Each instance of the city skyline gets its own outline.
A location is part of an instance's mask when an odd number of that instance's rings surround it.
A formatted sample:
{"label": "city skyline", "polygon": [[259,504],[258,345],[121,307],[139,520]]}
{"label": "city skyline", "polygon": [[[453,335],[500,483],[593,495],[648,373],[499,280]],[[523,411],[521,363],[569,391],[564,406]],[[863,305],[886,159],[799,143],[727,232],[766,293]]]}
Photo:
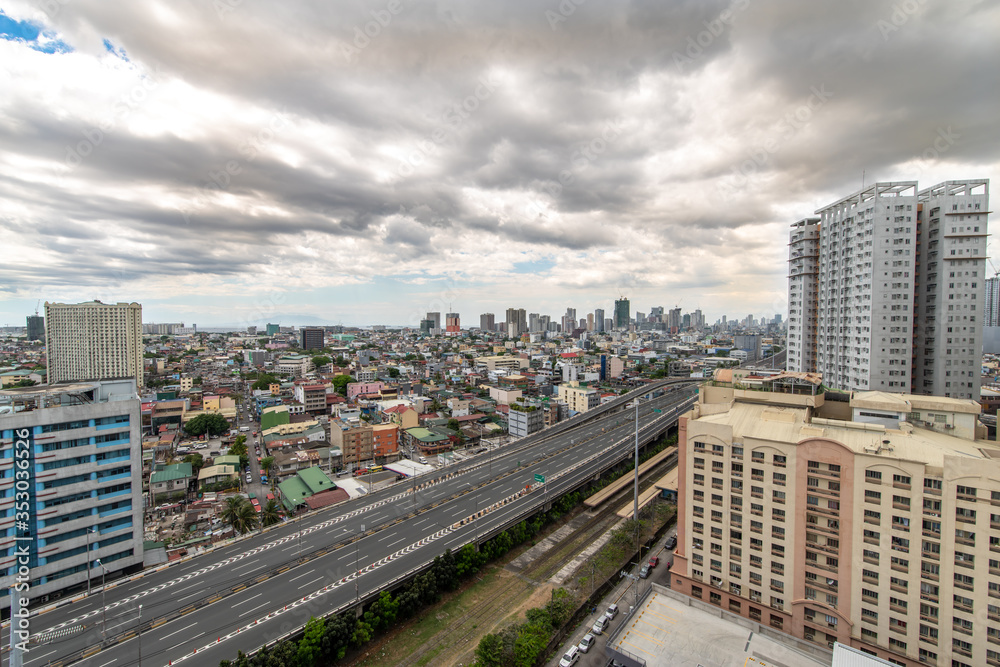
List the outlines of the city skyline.
{"label": "city skyline", "polygon": [[501,313],[521,291],[520,307],[557,316],[567,305],[610,312],[614,295],[627,293],[632,303],[701,309],[711,322],[722,314],[786,312],[786,226],[865,182],[997,176],[996,87],[986,85],[999,48],[990,37],[1000,21],[995,8],[976,4],[803,6],[783,2],[673,5],[504,3],[503,7],[445,3],[336,7],[304,3],[262,8],[234,1],[171,7],[136,2],[123,9],[91,0],[6,3],[0,18],[0,62],[10,86],[0,105],[5,156],[0,163],[0,225],[10,259],[0,271],[0,324],[19,325],[42,302],[139,301],[151,321],[197,322],[201,327],[236,326],[277,319],[305,324],[416,324],[424,312]]}

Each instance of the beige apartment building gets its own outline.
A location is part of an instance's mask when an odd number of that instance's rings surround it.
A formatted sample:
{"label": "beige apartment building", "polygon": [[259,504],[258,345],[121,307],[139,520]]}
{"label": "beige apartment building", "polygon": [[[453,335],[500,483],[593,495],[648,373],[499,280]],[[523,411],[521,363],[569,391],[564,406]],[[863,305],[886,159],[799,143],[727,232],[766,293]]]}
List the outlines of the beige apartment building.
{"label": "beige apartment building", "polygon": [[596,389],[585,386],[580,386],[580,382],[573,381],[561,383],[558,387],[558,399],[568,405],[569,410],[581,413],[585,412],[598,406],[600,401],[600,396]]}
{"label": "beige apartment building", "polygon": [[140,391],[144,385],[142,334],[142,306],[136,303],[105,304],[99,301],[77,304],[45,303],[45,313],[48,384],[68,381],[134,378]]}
{"label": "beige apartment building", "polygon": [[741,377],[740,372],[725,368],[701,388],[697,406],[680,420],[678,543],[672,572],[674,589],[776,629],[827,647],[838,641],[897,664],[960,667],[1000,665],[1000,449],[996,442],[976,439],[985,432],[976,424],[980,406],[971,400],[874,392],[824,394],[818,374],[788,372],[769,378]]}

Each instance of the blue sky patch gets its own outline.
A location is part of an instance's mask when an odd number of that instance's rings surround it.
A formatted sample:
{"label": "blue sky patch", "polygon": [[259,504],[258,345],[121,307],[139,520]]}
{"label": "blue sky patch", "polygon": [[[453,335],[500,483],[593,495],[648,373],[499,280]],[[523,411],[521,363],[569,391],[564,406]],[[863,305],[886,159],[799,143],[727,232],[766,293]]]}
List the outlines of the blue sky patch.
{"label": "blue sky patch", "polygon": [[28,21],[17,21],[12,19],[0,9],[0,38],[10,41],[23,43],[33,50],[48,54],[73,52],[73,48],[61,40],[54,31],[44,30],[39,26]]}

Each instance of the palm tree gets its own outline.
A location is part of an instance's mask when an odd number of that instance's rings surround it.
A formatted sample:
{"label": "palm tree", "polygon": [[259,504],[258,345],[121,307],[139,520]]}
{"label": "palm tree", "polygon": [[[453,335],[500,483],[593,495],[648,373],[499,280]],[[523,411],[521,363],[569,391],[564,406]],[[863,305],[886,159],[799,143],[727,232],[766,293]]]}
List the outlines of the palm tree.
{"label": "palm tree", "polygon": [[276,500],[272,499],[267,501],[263,508],[261,516],[262,525],[266,527],[280,522],[281,518],[279,512],[280,512],[280,508]]}
{"label": "palm tree", "polygon": [[227,498],[226,505],[221,514],[221,518],[236,529],[240,513],[240,509],[246,502],[243,496],[236,495]]}
{"label": "palm tree", "polygon": [[239,509],[238,522],[234,527],[240,534],[244,534],[250,532],[256,528],[258,520],[257,513],[253,506],[249,503],[244,502]]}

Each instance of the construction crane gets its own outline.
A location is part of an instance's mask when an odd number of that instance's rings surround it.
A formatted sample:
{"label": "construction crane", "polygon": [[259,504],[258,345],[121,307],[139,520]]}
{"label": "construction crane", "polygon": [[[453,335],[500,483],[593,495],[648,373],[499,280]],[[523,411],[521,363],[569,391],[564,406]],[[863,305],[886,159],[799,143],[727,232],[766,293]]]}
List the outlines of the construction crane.
{"label": "construction crane", "polygon": [[39,312],[40,300],[39,298],[37,302],[36,301],[35,316],[38,316]]}

